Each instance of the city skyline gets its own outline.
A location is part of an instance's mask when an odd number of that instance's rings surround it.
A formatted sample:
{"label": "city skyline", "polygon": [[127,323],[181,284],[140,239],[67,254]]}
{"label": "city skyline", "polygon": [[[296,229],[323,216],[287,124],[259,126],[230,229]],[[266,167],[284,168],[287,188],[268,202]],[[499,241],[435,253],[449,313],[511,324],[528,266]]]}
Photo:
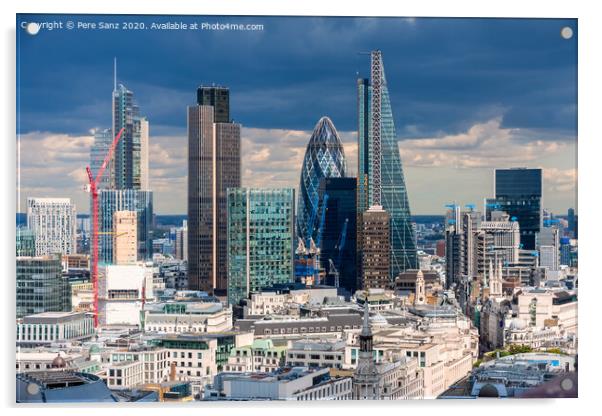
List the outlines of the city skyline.
{"label": "city skyline", "polygon": [[[285,25],[276,18],[227,18],[263,22],[266,28],[262,33],[195,35],[174,33],[185,41],[167,54],[205,45],[215,54],[216,64],[207,64],[192,74],[196,58],[180,59],[169,65],[152,66],[153,58],[145,47],[125,55],[122,48],[131,46],[131,40],[117,46],[120,34],[103,34],[114,38],[116,47],[95,51],[79,64],[60,54],[48,58],[49,70],[67,61],[66,71],[58,71],[50,81],[45,73],[33,75],[27,64],[43,47],[42,37],[21,40],[20,50],[22,63],[20,101],[21,208],[27,196],[70,197],[84,214],[87,210],[87,196],[82,190],[92,137],[87,130],[107,126],[113,79],[112,65],[114,55],[118,60],[118,79],[134,92],[150,123],[150,185],[156,195],[156,213],[182,214],[186,212],[186,144],[185,107],[194,102],[196,86],[214,82],[231,88],[232,119],[243,124],[241,134],[243,187],[297,187],[304,150],[316,119],[329,115],[338,129],[349,164],[349,175],[356,176],[357,144],[355,101],[355,77],[369,75],[365,57],[357,54],[374,46],[383,50],[400,149],[413,214],[441,214],[448,202],[474,203],[481,207],[483,197],[493,196],[493,169],[517,166],[544,168],[544,207],[559,214],[576,205],[576,41],[561,38],[560,28],[574,20],[504,19],[485,22],[481,19],[386,19],[376,27],[372,18],[301,18],[310,35],[305,48],[288,48],[275,37],[292,36],[302,28],[296,20]],[[77,50],[89,46],[90,37],[102,35],[86,33],[76,40],[58,32],[43,34],[52,42],[63,40]],[[251,50],[234,57],[218,52],[218,45],[229,45],[241,41]],[[269,68],[248,62],[249,52],[263,56],[269,51],[274,52]],[[153,70],[133,69],[135,62],[147,62]],[[326,45],[319,45],[319,36],[336,33]],[[435,41],[445,41],[445,47],[424,47]],[[34,92],[45,91],[45,96],[32,100]],[[312,61],[321,59],[329,65],[317,66]],[[461,29],[462,41],[450,29]],[[74,88],[67,95],[64,88],[72,82]],[[72,76],[73,64],[79,70],[78,78]],[[204,44],[202,36],[211,37],[211,45]],[[531,36],[518,47],[527,31]],[[277,52],[288,52],[288,61]],[[138,38],[158,36],[137,34]],[[271,76],[256,76],[262,71]],[[41,146],[46,153],[35,152]]]}

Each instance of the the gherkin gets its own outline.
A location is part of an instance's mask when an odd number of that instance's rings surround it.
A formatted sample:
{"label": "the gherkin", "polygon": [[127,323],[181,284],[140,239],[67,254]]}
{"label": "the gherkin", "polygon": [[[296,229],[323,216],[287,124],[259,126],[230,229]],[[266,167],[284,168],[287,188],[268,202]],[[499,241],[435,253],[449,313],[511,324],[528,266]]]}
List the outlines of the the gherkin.
{"label": "the gherkin", "polygon": [[317,230],[319,226],[320,216],[318,212],[319,198],[319,187],[321,178],[332,178],[345,177],[346,163],[343,146],[334,125],[328,117],[322,117],[317,123],[307,146],[301,172],[297,216],[297,236],[307,243],[311,238],[316,239]]}

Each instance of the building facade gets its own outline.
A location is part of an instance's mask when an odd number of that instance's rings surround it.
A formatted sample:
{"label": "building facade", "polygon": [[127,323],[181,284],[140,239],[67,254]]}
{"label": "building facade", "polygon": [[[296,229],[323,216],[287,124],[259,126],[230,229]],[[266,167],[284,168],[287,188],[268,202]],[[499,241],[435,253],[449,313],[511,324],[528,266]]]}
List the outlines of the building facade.
{"label": "building facade", "polygon": [[524,249],[529,250],[536,250],[536,235],[541,231],[543,219],[542,194],[542,169],[514,168],[510,169],[495,169],[495,202],[500,210],[505,211],[511,218],[516,218],[520,226],[521,240]]}
{"label": "building facade", "polygon": [[148,120],[140,115],[139,108],[135,101],[133,92],[128,90],[123,84],[115,85],[112,96],[113,122],[113,131],[115,135],[123,128],[122,136],[115,149],[112,165],[111,182],[111,188],[120,189],[148,190],[148,152],[149,140],[148,136],[149,130]]}
{"label": "building facade", "polygon": [[27,199],[27,226],[34,233],[35,247],[35,256],[41,256],[56,254],[71,254],[76,253],[76,208],[69,198],[37,198],[31,197]]}
{"label": "building facade", "polygon": [[113,244],[115,239],[114,228],[114,213],[120,211],[136,211],[137,260],[142,261],[147,260],[152,258],[152,229],[153,207],[153,192],[133,189],[104,189],[99,191],[99,242],[99,262],[109,264],[114,264],[114,251]]}
{"label": "building facade", "polygon": [[195,290],[201,290],[223,294],[227,291],[227,189],[241,187],[240,130],[242,126],[229,120],[229,89],[221,87],[199,87],[197,94],[197,105],[188,107],[188,227],[190,231],[188,239],[188,258],[189,288]]}
{"label": "building facade", "polygon": [[319,209],[319,193],[320,181],[324,178],[338,178],[346,176],[346,161],[343,146],[335,127],[329,117],[322,117],[315,126],[307,146],[302,167],[300,180],[297,210],[297,236],[303,240],[306,246],[310,247],[310,240],[316,241],[320,220]]}
{"label": "building facade", "polygon": [[294,209],[295,193],[293,188],[271,189],[247,188],[230,188],[228,192],[228,208],[227,212],[228,222],[227,232],[228,262],[228,304],[237,304],[242,299],[247,298],[250,293],[281,283],[289,283],[294,281]]}
{"label": "building facade", "polygon": [[320,183],[319,193],[320,197],[320,212],[326,203],[323,228],[321,234],[320,255],[321,267],[329,273],[330,279],[327,283],[339,287],[343,287],[353,294],[357,289],[357,191],[357,178],[323,178]]}
{"label": "building facade", "polygon": [[377,207],[372,207],[362,214],[362,228],[359,246],[359,285],[362,289],[379,288],[388,288],[390,284],[390,263],[391,259],[390,240],[390,225],[391,225],[389,213]]}
{"label": "building facade", "polygon": [[138,248],[137,229],[137,213],[134,211],[116,211],[113,215],[113,262],[118,265],[133,264],[137,261]]}
{"label": "building facade", "polygon": [[62,277],[62,269],[61,258],[58,254],[53,256],[29,257],[18,257],[16,263],[16,315],[18,319],[24,316],[46,312],[71,311],[71,294],[69,282]]}
{"label": "building facade", "polygon": [[375,162],[371,152],[374,135],[379,134],[381,146],[380,171],[380,179],[381,201],[383,209],[389,213],[391,218],[390,235],[390,281],[392,281],[404,270],[418,268],[415,233],[412,227],[409,202],[395,128],[391,105],[380,51],[373,51],[371,63],[371,80],[362,79],[358,80],[358,210],[362,212],[374,204],[372,198],[372,189],[375,185],[373,171]]}

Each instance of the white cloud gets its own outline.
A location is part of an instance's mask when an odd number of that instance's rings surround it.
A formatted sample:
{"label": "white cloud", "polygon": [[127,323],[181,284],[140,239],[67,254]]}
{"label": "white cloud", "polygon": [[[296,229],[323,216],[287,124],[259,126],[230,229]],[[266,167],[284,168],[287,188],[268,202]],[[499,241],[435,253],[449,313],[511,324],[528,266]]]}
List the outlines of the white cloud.
{"label": "white cloud", "polygon": [[486,122],[473,125],[466,132],[439,137],[421,138],[401,141],[399,145],[403,162],[406,166],[429,167],[481,168],[505,167],[521,165],[538,166],[542,158],[565,150],[570,143],[565,140],[545,140],[535,132],[527,130],[506,128],[502,127],[502,117],[496,117]]}

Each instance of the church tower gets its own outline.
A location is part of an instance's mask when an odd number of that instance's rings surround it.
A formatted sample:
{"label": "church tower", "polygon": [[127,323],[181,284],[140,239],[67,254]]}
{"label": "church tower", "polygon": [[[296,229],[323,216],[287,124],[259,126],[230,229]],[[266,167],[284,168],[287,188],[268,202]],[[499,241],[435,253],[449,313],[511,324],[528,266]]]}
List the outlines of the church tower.
{"label": "church tower", "polygon": [[414,305],[424,305],[426,301],[425,283],[424,276],[422,270],[419,270],[417,274],[415,288],[415,292]]}
{"label": "church tower", "polygon": [[502,280],[503,282],[502,273],[502,264],[499,260],[495,272],[493,269],[491,262],[490,263],[490,296],[493,297],[502,296]]}
{"label": "church tower", "polygon": [[359,341],[360,347],[357,367],[353,377],[353,399],[368,400],[378,400],[380,397],[380,387],[379,376],[373,355],[373,336],[369,321],[369,309],[367,295],[364,305],[363,325],[359,337]]}

